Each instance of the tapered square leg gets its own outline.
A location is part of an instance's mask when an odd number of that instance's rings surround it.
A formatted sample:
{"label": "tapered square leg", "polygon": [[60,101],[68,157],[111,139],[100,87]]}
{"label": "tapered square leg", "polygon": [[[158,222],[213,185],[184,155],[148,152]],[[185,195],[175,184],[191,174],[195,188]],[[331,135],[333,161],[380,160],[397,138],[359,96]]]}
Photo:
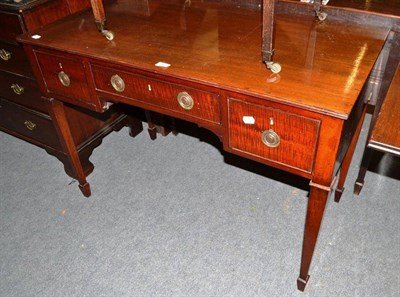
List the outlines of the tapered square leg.
{"label": "tapered square leg", "polygon": [[309,275],[308,275],[305,280],[299,277],[297,280],[297,286],[298,290],[302,291],[302,292],[304,291],[309,279]]}

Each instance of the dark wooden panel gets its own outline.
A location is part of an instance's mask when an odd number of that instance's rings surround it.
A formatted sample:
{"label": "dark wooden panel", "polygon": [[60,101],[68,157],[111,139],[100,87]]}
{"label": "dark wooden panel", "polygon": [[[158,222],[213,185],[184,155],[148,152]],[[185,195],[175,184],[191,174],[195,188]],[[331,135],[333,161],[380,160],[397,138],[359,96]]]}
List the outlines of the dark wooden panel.
{"label": "dark wooden panel", "polygon": [[19,74],[26,76],[32,77],[33,79],[33,74],[28,60],[23,50],[20,46],[9,44],[0,41],[0,50],[2,54],[2,58],[0,58],[0,70],[2,70]]}
{"label": "dark wooden panel", "polygon": [[390,86],[378,116],[377,120],[373,129],[370,141],[368,145],[374,148],[385,152],[389,152],[400,156],[400,65],[399,65]]}
{"label": "dark wooden panel", "polygon": [[6,12],[0,12],[0,40],[3,40],[9,42],[16,43],[15,39],[17,35],[22,34],[23,32],[23,27],[21,18],[19,14]]}
{"label": "dark wooden panel", "polygon": [[65,0],[55,0],[44,3],[43,5],[36,6],[32,9],[22,11],[22,13],[25,25],[27,31],[31,31],[60,19],[70,14],[70,10],[68,4]]}
{"label": "dark wooden panel", "polygon": [[90,7],[90,0],[67,0],[69,7],[70,12],[73,13],[78,12],[82,10],[87,9]]}
{"label": "dark wooden panel", "polygon": [[65,105],[64,107],[67,119],[69,123],[73,139],[77,147],[79,147],[84,143],[91,139],[97,134],[105,133],[104,130],[111,130],[113,125],[120,120],[117,118],[123,117],[121,112],[118,108],[113,106],[107,111],[103,113],[92,112],[92,111],[74,106],[69,105]]}
{"label": "dark wooden panel", "polygon": [[30,110],[4,100],[0,98],[0,126],[7,131],[29,140],[35,143],[53,148],[57,150],[61,150],[61,146],[56,132],[49,116],[39,113],[31,112]]}
{"label": "dark wooden panel", "polygon": [[0,96],[17,103],[25,106],[42,112],[47,114],[47,108],[43,103],[41,99],[41,94],[36,81],[28,78],[13,74],[0,71],[0,79],[1,83],[0,92]]}
{"label": "dark wooden panel", "polygon": [[[270,108],[260,105],[247,103],[240,100],[230,98],[228,103],[229,107],[229,146],[234,150],[257,156],[268,161],[275,162],[311,173],[313,166],[317,143],[318,133],[320,121],[304,117],[291,113],[276,109]],[[262,142],[261,137],[263,132],[272,129],[280,138],[280,144],[276,147],[269,147]],[[253,124],[250,122],[246,123],[245,117],[249,117],[254,120]]]}

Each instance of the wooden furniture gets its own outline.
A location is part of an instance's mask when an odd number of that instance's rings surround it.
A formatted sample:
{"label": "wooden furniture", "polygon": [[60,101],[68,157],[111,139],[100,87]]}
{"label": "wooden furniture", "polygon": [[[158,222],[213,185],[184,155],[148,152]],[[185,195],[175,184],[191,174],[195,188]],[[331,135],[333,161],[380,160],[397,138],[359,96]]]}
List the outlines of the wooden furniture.
{"label": "wooden furniture", "polygon": [[[387,92],[381,94],[381,100],[376,104],[369,130],[366,145],[364,151],[358,176],[354,188],[354,193],[358,196],[364,184],[364,179],[374,150],[392,154],[396,156],[400,156],[400,52],[398,51],[392,54],[391,68],[388,73],[390,85]],[[400,48],[400,32],[398,32],[395,47]]]}
{"label": "wooden furniture", "polygon": [[113,40],[104,39],[97,31],[93,16],[90,12],[66,19],[42,30],[37,30],[20,38],[28,55],[43,94],[52,98],[54,115],[58,122],[68,150],[73,159],[81,189],[87,196],[90,191],[70,133],[71,128],[64,110],[68,103],[101,113],[111,104],[123,103],[195,123],[218,135],[226,151],[310,179],[310,191],[306,217],[300,273],[297,283],[299,289],[303,291],[309,278],[308,273],[328,197],[333,188],[340,168],[339,187],[343,185],[366,110],[366,102],[372,99],[384,80],[382,65],[392,51],[393,34],[389,31],[398,24],[398,18],[369,13],[361,19],[358,11],[346,10],[347,22],[340,18],[329,17],[322,23],[316,19],[313,7],[282,1],[277,5],[274,60],[279,61],[284,70],[277,74],[266,70],[261,55],[262,44],[261,3],[244,8],[236,6],[238,1],[161,1],[148,17],[138,16],[134,9],[129,9],[129,1],[110,2],[105,8],[108,23],[114,34]]}
{"label": "wooden furniture", "polygon": [[387,95],[384,101],[381,111],[380,111],[369,141],[368,147],[388,153],[394,154],[398,156],[400,155],[400,104],[400,66],[398,64],[395,76],[391,84]]}
{"label": "wooden furniture", "polygon": [[[27,58],[22,48],[15,39],[17,35],[27,31],[34,30],[54,21],[90,7],[89,1],[61,0],[40,0],[6,1],[2,0],[0,6],[0,129],[5,132],[44,148],[48,153],[55,156],[63,162],[66,172],[75,179],[77,176],[62,137],[59,136],[59,123],[54,119],[52,110],[48,108],[48,104],[54,104],[49,100],[41,97],[39,87],[35,79]],[[76,150],[83,168],[84,176],[88,175],[93,169],[93,165],[88,159],[94,147],[100,143],[102,138],[113,129],[127,124],[128,119],[126,115],[112,111],[102,115],[97,114],[71,106],[64,106]],[[135,123],[131,121],[132,127],[137,130],[134,134],[141,128],[140,122]]]}

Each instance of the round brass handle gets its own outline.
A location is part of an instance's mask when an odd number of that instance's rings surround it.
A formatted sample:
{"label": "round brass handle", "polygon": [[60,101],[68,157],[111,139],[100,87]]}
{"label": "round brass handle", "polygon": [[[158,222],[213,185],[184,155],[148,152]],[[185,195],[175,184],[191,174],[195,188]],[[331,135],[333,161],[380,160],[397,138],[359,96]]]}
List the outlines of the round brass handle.
{"label": "round brass handle", "polygon": [[18,95],[20,95],[24,93],[24,87],[21,86],[17,84],[12,84],[11,87],[12,90],[13,88],[14,93]]}
{"label": "round brass handle", "polygon": [[58,74],[58,77],[62,85],[66,87],[70,86],[71,81],[70,80],[69,76],[64,71],[60,71]]}
{"label": "round brass handle", "polygon": [[177,97],[177,100],[179,104],[183,109],[187,110],[191,110],[194,106],[194,101],[192,97],[186,92],[180,92]]}
{"label": "round brass handle", "polygon": [[11,59],[11,52],[7,51],[4,49],[0,49],[0,58],[5,61],[7,61]]}
{"label": "round brass handle", "polygon": [[24,123],[27,129],[31,131],[33,131],[37,126],[35,123],[29,120],[26,120]]}
{"label": "round brass handle", "polygon": [[110,80],[113,87],[117,92],[123,92],[125,89],[125,85],[124,80],[118,75],[116,74],[112,76]]}
{"label": "round brass handle", "polygon": [[267,146],[273,148],[278,147],[280,143],[280,138],[278,134],[274,131],[271,129],[262,132],[261,137],[262,142]]}

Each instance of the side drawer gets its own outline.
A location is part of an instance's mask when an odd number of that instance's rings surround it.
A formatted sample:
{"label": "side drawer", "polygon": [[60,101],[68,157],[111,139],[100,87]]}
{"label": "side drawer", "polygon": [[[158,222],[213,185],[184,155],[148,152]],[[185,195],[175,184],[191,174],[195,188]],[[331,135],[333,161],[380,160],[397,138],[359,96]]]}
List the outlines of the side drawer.
{"label": "side drawer", "polygon": [[149,104],[164,108],[173,112],[189,116],[216,123],[220,123],[220,111],[219,96],[213,93],[177,84],[165,82],[150,78],[140,75],[102,67],[100,66],[92,65],[92,72],[94,77],[96,89],[106,93],[139,101]]}
{"label": "side drawer", "polygon": [[0,70],[2,70],[27,76],[32,77],[33,79],[33,74],[28,60],[23,49],[19,46],[0,42]]}
{"label": "side drawer", "polygon": [[41,99],[41,94],[36,81],[28,78],[0,71],[0,97],[2,97],[12,101],[45,113],[47,113],[47,109],[45,105]]}
{"label": "side drawer", "polygon": [[88,80],[91,78],[87,76],[86,68],[86,64],[81,60],[68,57],[35,51],[36,58],[44,81],[44,84],[48,94],[55,97],[62,96],[62,101],[66,101],[80,106],[98,111],[102,111],[102,106],[95,94],[94,90],[91,90]]}
{"label": "side drawer", "polygon": [[57,150],[61,150],[61,146],[55,129],[49,116],[40,113],[34,112],[7,101],[0,98],[0,126],[6,130],[17,134],[24,138],[45,146],[51,147]]}
{"label": "side drawer", "polygon": [[228,102],[229,106],[229,145],[232,150],[239,152],[303,171],[307,173],[312,172],[317,143],[320,121],[291,113],[257,104],[249,103],[237,99],[229,98]]}

